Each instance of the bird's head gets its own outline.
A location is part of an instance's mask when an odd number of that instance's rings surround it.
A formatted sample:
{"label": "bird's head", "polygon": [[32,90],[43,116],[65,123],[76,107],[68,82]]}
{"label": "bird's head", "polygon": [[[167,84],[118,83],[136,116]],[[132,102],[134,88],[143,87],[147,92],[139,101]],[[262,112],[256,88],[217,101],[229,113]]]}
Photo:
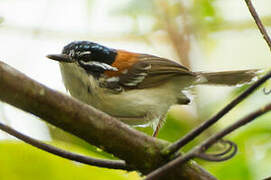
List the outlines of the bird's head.
{"label": "bird's head", "polygon": [[114,62],[114,61],[116,57],[117,53],[115,49],[108,48],[99,44],[87,41],[75,41],[70,43],[64,47],[61,54],[53,54],[47,55],[48,58],[54,60],[58,61],[62,63],[74,63],[84,69],[87,73],[92,74],[98,75],[104,72],[105,71],[116,71],[118,70],[110,65]]}

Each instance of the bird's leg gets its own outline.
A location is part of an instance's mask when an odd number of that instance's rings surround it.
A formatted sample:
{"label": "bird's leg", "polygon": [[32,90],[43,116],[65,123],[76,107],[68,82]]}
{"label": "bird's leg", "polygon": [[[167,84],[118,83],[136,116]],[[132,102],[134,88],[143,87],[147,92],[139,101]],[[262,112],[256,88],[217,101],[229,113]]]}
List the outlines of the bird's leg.
{"label": "bird's leg", "polygon": [[165,116],[166,115],[164,115],[160,117],[157,125],[156,126],[152,135],[153,137],[157,137],[158,133],[164,122]]}

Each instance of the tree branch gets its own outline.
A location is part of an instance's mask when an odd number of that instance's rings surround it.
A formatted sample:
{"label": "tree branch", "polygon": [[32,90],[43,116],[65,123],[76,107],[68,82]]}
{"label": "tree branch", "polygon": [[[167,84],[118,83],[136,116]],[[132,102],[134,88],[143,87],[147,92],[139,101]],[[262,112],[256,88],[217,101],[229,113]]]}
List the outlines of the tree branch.
{"label": "tree branch", "polygon": [[164,175],[162,174],[168,174],[170,170],[174,167],[179,166],[184,163],[188,161],[192,158],[196,157],[212,161],[220,160],[223,161],[228,159],[234,156],[235,154],[237,149],[236,145],[232,145],[235,146],[233,153],[228,156],[226,156],[226,158],[219,159],[218,157],[212,156],[205,154],[205,151],[218,141],[235,130],[251,122],[257,118],[258,117],[270,111],[271,111],[271,104],[268,104],[268,105],[248,115],[230,126],[212,136],[196,147],[189,151],[186,155],[177,157],[177,158],[171,161],[165,165],[157,169],[151,173],[146,177],[146,180],[153,180],[158,179],[156,178]]}
{"label": "tree branch", "polygon": [[99,167],[109,168],[114,169],[131,170],[131,169],[127,167],[124,161],[112,160],[106,160],[93,158],[73,153],[64,150],[42,142],[32,138],[19,132],[12,128],[2,123],[0,123],[0,129],[5,132],[29,144],[45,151],[56,155],[67,159],[82,163]]}
{"label": "tree branch", "polygon": [[251,14],[254,19],[255,22],[263,37],[268,45],[271,51],[271,40],[265,28],[258,15],[256,11],[251,2],[251,0],[245,0],[246,3],[249,10]]}
{"label": "tree branch", "polygon": [[[0,62],[0,100],[4,101],[21,109],[36,115],[48,122],[83,139],[87,142],[96,146],[124,160],[129,168],[139,170],[142,174],[146,174],[151,171],[166,163],[168,159],[164,157],[162,151],[169,143],[165,141],[159,140],[137,131],[119,121],[92,107],[82,103],[75,99],[57,92],[42,85],[24,75],[13,68],[2,62]],[[215,178],[194,163],[188,163],[179,167],[175,167],[173,173],[164,177],[158,177],[162,179],[185,179],[214,180]]]}

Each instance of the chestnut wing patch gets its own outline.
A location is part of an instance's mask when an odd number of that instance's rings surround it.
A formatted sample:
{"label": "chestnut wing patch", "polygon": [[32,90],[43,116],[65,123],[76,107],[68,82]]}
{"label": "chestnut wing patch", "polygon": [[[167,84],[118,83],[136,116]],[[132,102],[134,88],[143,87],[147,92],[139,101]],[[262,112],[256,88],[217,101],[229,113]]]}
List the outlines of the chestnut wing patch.
{"label": "chestnut wing patch", "polygon": [[126,73],[119,76],[119,81],[118,83],[122,86],[129,88],[147,88],[156,86],[168,80],[168,79],[177,75],[182,75],[180,74],[194,76],[194,74],[185,67],[173,61],[172,61],[158,57],[144,54],[139,57],[139,61],[132,66]]}

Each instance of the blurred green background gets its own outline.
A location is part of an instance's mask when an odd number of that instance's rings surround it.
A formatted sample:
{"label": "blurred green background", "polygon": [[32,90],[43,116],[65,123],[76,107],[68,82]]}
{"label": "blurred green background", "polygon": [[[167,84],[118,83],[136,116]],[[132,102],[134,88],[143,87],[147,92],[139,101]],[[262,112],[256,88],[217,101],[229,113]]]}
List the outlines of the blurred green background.
{"label": "blurred green background", "polygon": [[[29,76],[50,87],[66,93],[61,78],[57,63],[45,58],[46,54],[59,53],[64,45],[75,40],[88,40],[112,47],[156,55],[180,62],[194,71],[209,71],[232,70],[255,68],[268,70],[271,65],[270,52],[268,48],[257,29],[243,0],[99,0],[0,0],[0,53],[1,60],[24,72]],[[49,154],[21,142],[1,132],[0,137],[0,180],[52,179],[81,180],[93,178],[98,179],[140,179],[140,175],[135,172],[130,173],[123,171],[98,168],[75,163]],[[254,122],[233,133],[227,138],[237,143],[239,150],[234,158],[226,162],[220,163],[197,161],[220,180],[255,180],[271,176],[271,115],[267,114],[259,118]],[[189,106],[175,106],[170,109],[167,119],[158,137],[173,142],[181,137],[198,124],[212,116],[241,92],[250,85],[246,85],[238,87],[225,87],[203,86],[197,87],[188,92],[194,101]],[[75,137],[45,123],[36,117],[25,113],[6,104],[0,102],[0,120],[24,133],[63,148],[95,157],[115,159],[112,155],[105,153]],[[207,137],[252,111],[258,109],[271,101],[271,95],[263,95],[262,87],[271,88],[271,84],[267,82],[253,94],[227,115],[217,124],[183,149],[186,151]],[[254,4],[269,32],[271,24],[271,0],[255,0]],[[152,128],[136,128],[151,135]]]}

